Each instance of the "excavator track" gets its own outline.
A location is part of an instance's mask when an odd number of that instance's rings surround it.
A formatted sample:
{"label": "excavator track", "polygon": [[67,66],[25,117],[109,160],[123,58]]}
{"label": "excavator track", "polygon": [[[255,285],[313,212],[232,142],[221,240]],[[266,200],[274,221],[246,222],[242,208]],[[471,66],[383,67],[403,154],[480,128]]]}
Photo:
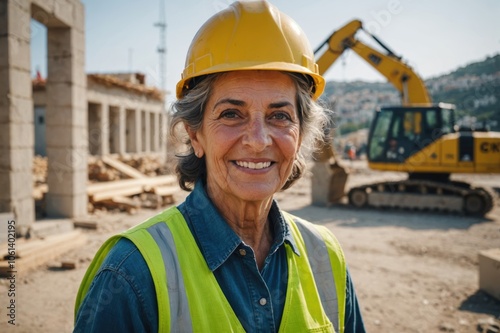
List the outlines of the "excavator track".
{"label": "excavator track", "polygon": [[403,180],[377,183],[355,187],[351,189],[348,194],[349,203],[357,208],[366,207],[408,209],[420,211],[425,211],[448,212],[476,216],[483,216],[493,208],[494,204],[494,195],[491,190],[481,187],[474,187],[466,183],[450,181],[451,182],[444,182],[424,180]]}

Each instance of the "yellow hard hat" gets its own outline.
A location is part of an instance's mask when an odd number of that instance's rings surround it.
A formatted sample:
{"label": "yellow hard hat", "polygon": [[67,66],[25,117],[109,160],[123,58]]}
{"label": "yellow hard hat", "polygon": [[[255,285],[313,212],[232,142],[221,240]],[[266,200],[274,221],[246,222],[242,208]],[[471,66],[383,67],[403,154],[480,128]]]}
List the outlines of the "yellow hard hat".
{"label": "yellow hard hat", "polygon": [[314,59],[314,53],[306,36],[297,23],[274,6],[266,1],[238,1],[213,16],[199,29],[192,42],[187,54],[185,68],[176,87],[176,97],[181,98],[190,88],[190,82],[193,78],[208,74],[239,70],[273,70],[302,73],[310,76],[314,81],[313,98],[316,99],[324,92],[325,80],[319,73],[318,67]]}

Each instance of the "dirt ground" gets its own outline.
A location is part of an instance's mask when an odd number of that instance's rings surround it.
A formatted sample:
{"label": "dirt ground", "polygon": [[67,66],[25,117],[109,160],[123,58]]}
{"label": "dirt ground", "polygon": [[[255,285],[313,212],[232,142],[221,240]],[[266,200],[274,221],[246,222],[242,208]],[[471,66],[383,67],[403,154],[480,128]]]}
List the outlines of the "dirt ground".
{"label": "dirt ground", "polygon": [[[478,252],[485,249],[500,248],[500,203],[496,204],[495,208],[484,218],[479,218],[444,214],[401,211],[356,210],[344,205],[321,208],[310,205],[310,180],[306,177],[289,190],[276,196],[282,208],[294,214],[331,229],[342,244],[358,295],[368,332],[481,332],[480,325],[485,321],[500,324],[500,303],[478,289]],[[81,279],[96,250],[109,236],[134,225],[156,213],[151,210],[141,210],[137,215],[109,214],[96,217],[101,225],[98,230],[83,230],[88,236],[87,245],[69,252],[62,258],[75,260],[79,265],[73,270],[63,270],[55,266],[46,265],[30,272],[19,272],[16,282],[16,326],[7,325],[7,281],[0,279],[0,332],[72,332],[74,299]],[[348,186],[388,178],[399,178],[401,174],[383,174],[367,170],[363,163],[351,164],[352,170]],[[457,179],[465,179],[474,183],[492,185],[500,188],[500,176],[471,176],[459,175]],[[184,194],[180,193],[176,202],[182,201]]]}

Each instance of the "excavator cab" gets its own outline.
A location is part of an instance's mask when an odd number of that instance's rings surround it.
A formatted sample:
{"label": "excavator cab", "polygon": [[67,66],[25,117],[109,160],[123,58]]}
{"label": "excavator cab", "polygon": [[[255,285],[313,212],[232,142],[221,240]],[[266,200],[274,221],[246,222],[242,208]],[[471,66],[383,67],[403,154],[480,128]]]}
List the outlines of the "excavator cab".
{"label": "excavator cab", "polygon": [[381,163],[402,164],[411,156],[433,143],[444,135],[455,131],[455,123],[454,110],[453,106],[433,105],[435,106],[395,107],[384,107],[377,110],[374,117],[369,136],[368,147],[368,161],[374,163]]}
{"label": "excavator cab", "polygon": [[494,204],[494,195],[488,188],[478,187],[466,182],[455,181],[449,177],[454,173],[499,173],[500,167],[500,133],[459,129],[455,124],[454,105],[441,103],[437,105],[424,105],[385,107],[378,109],[374,117],[368,138],[367,153],[369,167],[375,170],[404,172],[408,174],[408,179],[397,181],[385,181],[353,187],[349,190],[348,197],[351,204],[357,207],[367,206],[405,208],[423,210],[447,211],[482,216],[491,210]]}

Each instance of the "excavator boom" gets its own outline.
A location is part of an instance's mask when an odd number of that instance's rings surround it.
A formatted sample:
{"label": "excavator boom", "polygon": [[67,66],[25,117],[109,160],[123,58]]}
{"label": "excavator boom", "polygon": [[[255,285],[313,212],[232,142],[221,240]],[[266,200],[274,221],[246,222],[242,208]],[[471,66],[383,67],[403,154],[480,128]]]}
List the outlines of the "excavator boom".
{"label": "excavator boom", "polygon": [[[354,37],[359,30],[363,30],[362,23],[358,20],[353,20],[335,32],[315,51],[320,74],[324,74],[327,70],[338,58],[347,49],[351,49],[381,74],[400,92],[403,105],[426,104],[431,103],[431,99],[423,81],[413,70],[410,66],[406,64],[376,37],[368,33],[379,45],[387,51],[386,55]],[[323,48],[327,45],[326,49],[319,57],[318,54]]]}

